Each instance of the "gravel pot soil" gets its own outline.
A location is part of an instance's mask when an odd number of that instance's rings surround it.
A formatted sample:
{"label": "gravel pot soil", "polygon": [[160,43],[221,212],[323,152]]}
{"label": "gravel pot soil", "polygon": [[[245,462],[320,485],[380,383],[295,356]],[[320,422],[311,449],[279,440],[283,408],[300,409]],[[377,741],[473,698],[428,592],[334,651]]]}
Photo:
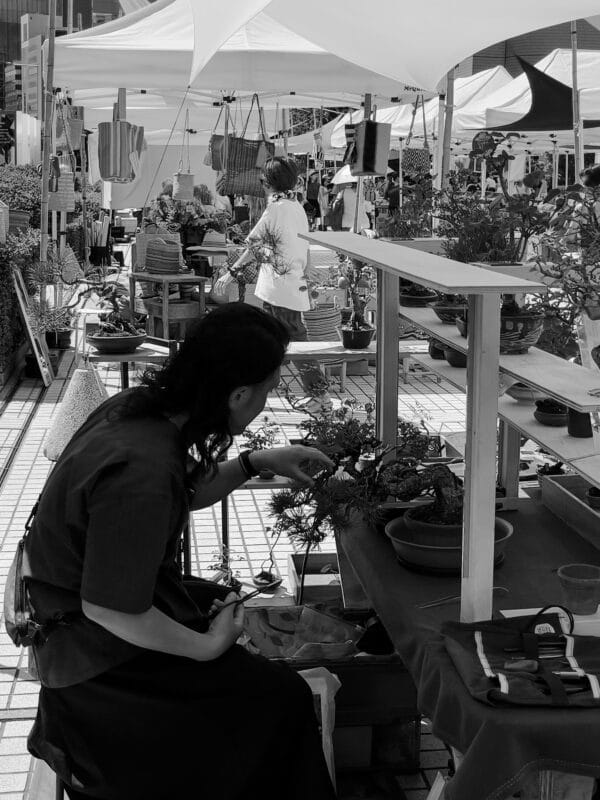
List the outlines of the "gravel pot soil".
{"label": "gravel pot soil", "polygon": [[[500,353],[505,355],[526,353],[528,349],[536,344],[542,334],[544,325],[544,317],[540,314],[523,313],[511,315],[501,315],[500,322]],[[463,316],[457,316],[455,321],[458,329],[463,337],[467,338],[468,328],[468,319],[466,311]]]}
{"label": "gravel pot soil", "polygon": [[91,334],[86,337],[88,342],[101,354],[121,354],[132,353],[146,340],[146,334],[114,336],[102,336]]}
{"label": "gravel pot soil", "polygon": [[570,436],[582,438],[589,438],[593,436],[590,416],[589,412],[580,412],[572,408],[568,408],[567,415],[567,423],[568,433]]}
{"label": "gravel pot soil", "polygon": [[437,299],[437,294],[434,292],[426,292],[422,294],[414,294],[408,291],[400,291],[399,302],[400,306],[409,307],[425,307]]}
{"label": "gravel pot soil", "polygon": [[345,349],[356,350],[364,349],[368,348],[375,333],[375,328],[369,328],[354,329],[342,326],[338,330],[342,344]]}
{"label": "gravel pot soil", "polygon": [[467,365],[467,355],[453,348],[448,347],[444,347],[443,351],[445,359],[451,366],[459,368],[465,368]]}
{"label": "gravel pot soil", "polygon": [[454,304],[441,301],[433,303],[430,306],[438,318],[445,324],[454,325],[456,317],[463,315],[466,311],[467,307],[464,303],[460,304],[458,303]]}
{"label": "gravel pot soil", "polygon": [[441,343],[434,339],[430,339],[428,346],[428,351],[431,358],[435,360],[445,360],[444,352],[444,348]]}
{"label": "gravel pot soil", "polygon": [[535,419],[542,424],[554,427],[563,427],[567,425],[567,407],[550,399],[546,399],[536,401],[536,410],[534,414]]}

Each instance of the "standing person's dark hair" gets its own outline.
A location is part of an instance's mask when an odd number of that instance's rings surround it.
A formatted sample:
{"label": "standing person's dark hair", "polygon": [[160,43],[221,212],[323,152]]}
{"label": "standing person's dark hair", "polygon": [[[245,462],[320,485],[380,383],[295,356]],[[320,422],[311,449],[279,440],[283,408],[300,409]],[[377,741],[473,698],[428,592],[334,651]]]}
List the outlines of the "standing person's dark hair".
{"label": "standing person's dark hair", "polygon": [[287,330],[279,320],[255,307],[244,304],[229,304],[217,308],[197,323],[189,330],[179,351],[159,370],[146,370],[140,386],[130,394],[123,409],[123,415],[157,414],[175,415],[188,412],[190,420],[182,427],[182,433],[187,442],[196,446],[201,470],[207,475],[213,469],[220,454],[231,445],[227,399],[236,386],[260,384],[281,366],[290,338]]}
{"label": "standing person's dark hair", "polygon": [[583,185],[587,188],[596,188],[600,186],[600,164],[593,167],[587,168],[580,173],[582,180]]}
{"label": "standing person's dark hair", "polygon": [[267,161],[263,170],[265,182],[276,192],[286,192],[294,190],[298,182],[298,168],[295,160],[288,157],[276,157]]}

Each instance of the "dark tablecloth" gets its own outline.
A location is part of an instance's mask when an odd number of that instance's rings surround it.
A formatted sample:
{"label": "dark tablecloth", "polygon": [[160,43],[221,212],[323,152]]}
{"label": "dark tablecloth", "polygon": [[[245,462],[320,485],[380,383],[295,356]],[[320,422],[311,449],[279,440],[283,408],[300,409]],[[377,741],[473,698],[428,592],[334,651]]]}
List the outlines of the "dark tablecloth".
{"label": "dark tablecloth", "polygon": [[[358,525],[348,529],[342,537],[343,549],[417,685],[419,710],[433,721],[433,733],[464,754],[464,761],[453,779],[448,783],[445,796],[449,800],[502,800],[517,791],[526,775],[541,769],[552,769],[600,777],[600,711],[592,709],[493,708],[471,697],[446,652],[439,630],[442,620],[459,618],[459,602],[421,611],[415,605],[449,595],[460,595],[460,579],[456,577],[435,577],[410,571],[397,563],[389,540],[382,534]],[[600,563],[600,552],[554,516],[536,499],[522,501],[518,511],[501,514],[514,525],[514,534],[508,544],[506,561],[495,573],[494,585],[507,587],[510,592],[495,599],[494,610],[542,607],[560,601],[560,586],[554,570],[562,564],[577,562]]]}

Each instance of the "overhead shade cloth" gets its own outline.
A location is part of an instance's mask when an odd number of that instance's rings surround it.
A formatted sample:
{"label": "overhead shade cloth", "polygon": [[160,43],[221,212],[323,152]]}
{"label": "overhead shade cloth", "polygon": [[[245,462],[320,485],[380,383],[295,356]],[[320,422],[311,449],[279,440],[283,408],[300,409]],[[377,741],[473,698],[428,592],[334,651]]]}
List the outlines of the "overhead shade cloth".
{"label": "overhead shade cloth", "polygon": [[[571,87],[542,72],[522,58],[517,57],[530,85],[532,99],[531,108],[525,116],[511,124],[500,126],[504,131],[518,130],[537,131],[544,131],[565,130],[573,126],[573,91]],[[585,120],[584,127],[592,127],[600,125],[600,120]]]}

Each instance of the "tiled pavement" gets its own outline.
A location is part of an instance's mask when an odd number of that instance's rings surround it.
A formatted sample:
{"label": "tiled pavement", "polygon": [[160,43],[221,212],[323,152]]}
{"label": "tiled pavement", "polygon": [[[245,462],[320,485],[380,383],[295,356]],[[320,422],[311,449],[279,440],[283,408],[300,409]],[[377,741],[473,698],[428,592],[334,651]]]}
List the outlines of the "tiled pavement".
{"label": "tiled pavement", "polygon": [[[72,356],[66,353],[61,362],[57,378],[49,389],[43,392],[39,381],[24,379],[8,402],[0,401],[0,593],[2,591],[14,550],[31,507],[36,499],[52,466],[42,454],[44,437],[59,403],[72,362]],[[33,761],[26,750],[26,739],[31,723],[29,710],[36,707],[38,685],[27,678],[26,656],[15,649],[5,633],[0,631],[0,711],[9,712],[16,718],[0,723],[0,800],[52,800],[52,791],[40,788],[39,775],[34,778]],[[271,543],[268,535],[269,519],[265,506],[271,493],[266,489],[235,493],[230,504],[230,539],[236,567],[243,581],[257,572],[268,554]],[[416,371],[408,384],[399,384],[399,414],[410,418],[418,405],[428,409],[431,430],[462,431],[464,416],[464,396],[448,385],[421,377]],[[441,743],[425,729],[422,739],[421,770],[415,774],[398,776],[396,797],[407,800],[420,800],[425,797],[439,767],[445,769],[449,754]],[[192,537],[192,557],[194,570],[207,576],[210,563],[219,551],[221,518],[220,506],[194,513]],[[286,436],[295,436],[302,415],[293,411],[285,399],[277,394],[270,397],[267,410],[280,424]],[[348,377],[346,393],[361,403],[374,399],[374,382],[372,373],[367,377]],[[287,556],[294,550],[289,542],[281,540],[274,551],[276,565],[286,582],[287,576]],[[119,391],[120,372],[111,365],[103,365],[99,371],[110,393]],[[372,798],[390,796],[356,786],[348,797]],[[299,385],[290,374],[291,388],[300,393]]]}

